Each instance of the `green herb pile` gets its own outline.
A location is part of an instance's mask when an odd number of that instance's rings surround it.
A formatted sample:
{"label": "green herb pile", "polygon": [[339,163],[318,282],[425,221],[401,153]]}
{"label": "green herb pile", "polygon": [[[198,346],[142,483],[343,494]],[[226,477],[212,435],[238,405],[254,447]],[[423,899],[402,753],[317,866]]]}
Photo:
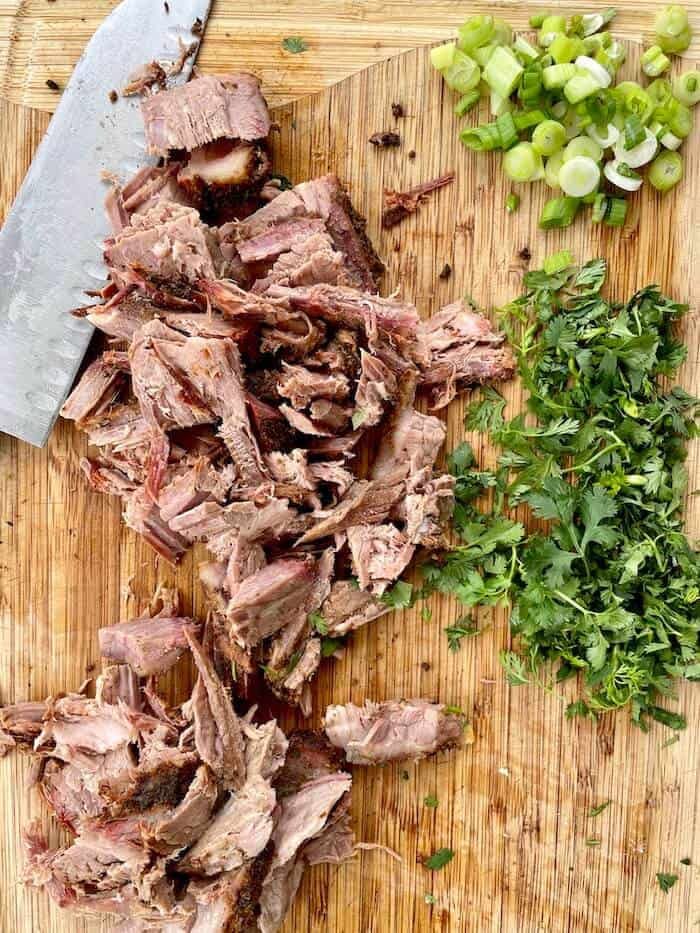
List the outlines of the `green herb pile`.
{"label": "green herb pile", "polygon": [[[546,203],[540,218],[540,228],[568,227],[583,204],[592,205],[591,222],[619,226],[624,223],[627,210],[626,194],[640,189],[644,180],[638,169],[648,165],[647,180],[660,192],[671,190],[683,176],[683,161],[677,151],[694,126],[691,108],[700,101],[700,73],[694,70],[675,77],[672,82],[661,76],[670,68],[669,55],[686,50],[692,37],[686,11],[676,4],[659,9],[655,22],[655,43],[642,56],[641,67],[645,76],[654,80],[645,87],[634,81],[614,82],[626,55],[625,47],[605,29],[615,15],[615,8],[568,18],[556,13],[543,12],[531,17],[531,26],[538,29],[536,41],[514,35],[509,23],[489,15],[472,16],[461,26],[457,40],[432,49],[431,60],[449,87],[462,95],[453,109],[461,118],[479,103],[484,92],[489,95],[492,121],[461,131],[460,140],[474,151],[501,151],[503,171],[516,184],[542,180],[562,193]],[[511,194],[505,203],[508,211],[518,210],[518,195]]]}
{"label": "green herb pile", "polygon": [[[512,604],[511,627],[520,652],[504,652],[501,659],[511,684],[539,681],[546,667],[561,681],[580,674],[581,697],[568,707],[567,715],[589,715],[629,705],[633,721],[645,729],[649,716],[673,728],[684,728],[684,718],[658,706],[659,697],[671,697],[673,678],[700,679],[700,557],[683,534],[682,506],[686,487],[686,441],[697,433],[698,401],[679,388],[665,385],[686,357],[686,348],[673,336],[673,325],[687,310],[649,285],[623,305],[613,304],[600,295],[607,269],[604,260],[594,260],[576,271],[567,252],[548,259],[545,269],[525,275],[526,293],[502,310],[503,323],[517,355],[519,374],[528,393],[527,413],[504,419],[505,401],[491,388],[468,411],[464,427],[487,432],[502,451],[495,471],[476,471],[471,446],[462,443],[449,457],[449,468],[456,477],[455,532],[462,543],[424,566],[425,592],[451,593],[465,606]],[[508,513],[517,506],[527,506],[528,530]],[[476,507],[486,491],[492,498],[491,512]]]}

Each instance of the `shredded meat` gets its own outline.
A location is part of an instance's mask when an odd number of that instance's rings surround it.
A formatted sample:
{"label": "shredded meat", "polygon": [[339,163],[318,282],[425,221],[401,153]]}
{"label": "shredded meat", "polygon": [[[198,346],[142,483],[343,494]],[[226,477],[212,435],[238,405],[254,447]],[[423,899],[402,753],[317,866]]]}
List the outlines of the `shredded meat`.
{"label": "shredded meat", "polygon": [[449,173],[418,185],[404,192],[386,189],[384,193],[384,208],[382,214],[382,227],[388,229],[398,224],[406,217],[415,212],[429,194],[450,183],[454,180],[454,173]]}

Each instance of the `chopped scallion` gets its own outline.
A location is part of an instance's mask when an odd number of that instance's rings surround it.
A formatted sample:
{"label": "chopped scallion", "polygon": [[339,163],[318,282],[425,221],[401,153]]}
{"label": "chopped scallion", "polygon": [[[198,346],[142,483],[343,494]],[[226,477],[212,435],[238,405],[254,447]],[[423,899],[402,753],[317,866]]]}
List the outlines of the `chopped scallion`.
{"label": "chopped scallion", "polygon": [[463,96],[460,99],[454,108],[454,113],[460,117],[464,116],[478,104],[481,95],[479,89],[473,89]]}
{"label": "chopped scallion", "polygon": [[655,32],[657,43],[664,52],[678,53],[686,50],[690,44],[692,36],[687,13],[682,6],[674,4],[664,7],[656,14],[655,23]]}
{"label": "chopped scallion", "polygon": [[641,61],[641,66],[644,73],[650,77],[657,77],[669,68],[670,64],[669,58],[665,55],[660,46],[654,44],[642,54]]}
{"label": "chopped scallion", "polygon": [[664,151],[653,161],[649,169],[648,178],[651,185],[659,191],[664,193],[674,187],[681,179],[683,175],[683,163],[679,154],[674,151]]}
{"label": "chopped scallion", "polygon": [[563,250],[546,258],[543,263],[543,268],[546,275],[551,276],[555,275],[574,265],[572,254],[567,250]]}
{"label": "chopped scallion", "polygon": [[489,87],[504,98],[509,96],[516,87],[524,69],[511,50],[500,45],[494,51],[484,69],[483,76]]}
{"label": "chopped scallion", "polygon": [[673,85],[674,94],[680,103],[688,107],[696,105],[700,100],[700,72],[695,71],[685,73],[678,78],[674,80]]}
{"label": "chopped scallion", "polygon": [[539,226],[543,229],[560,228],[570,226],[575,217],[579,207],[579,199],[572,197],[559,197],[550,200],[545,204],[539,219]]}
{"label": "chopped scallion", "polygon": [[507,196],[505,207],[507,212],[512,213],[516,212],[518,210],[520,203],[520,198],[516,193],[512,193]]}
{"label": "chopped scallion", "polygon": [[607,226],[622,226],[625,220],[628,206],[628,202],[622,198],[611,198],[608,203],[606,214],[604,220]]}

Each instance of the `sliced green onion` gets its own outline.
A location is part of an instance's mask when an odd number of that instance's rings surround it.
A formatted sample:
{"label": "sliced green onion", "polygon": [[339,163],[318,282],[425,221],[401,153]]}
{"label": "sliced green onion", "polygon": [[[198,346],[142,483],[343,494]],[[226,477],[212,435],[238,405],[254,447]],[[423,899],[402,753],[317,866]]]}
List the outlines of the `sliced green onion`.
{"label": "sliced green onion", "polygon": [[598,164],[591,158],[584,156],[576,156],[563,164],[559,173],[559,184],[566,195],[578,198],[582,198],[596,190],[600,182],[600,170]]}
{"label": "sliced green onion", "polygon": [[596,60],[585,55],[579,55],[575,61],[577,67],[586,71],[593,77],[598,84],[600,88],[606,88],[611,84],[612,78],[609,72]]}
{"label": "sliced green onion", "polygon": [[494,27],[495,31],[494,36],[495,41],[502,45],[510,45],[513,39],[513,32],[511,26],[503,19],[496,17],[494,20]]}
{"label": "sliced green onion", "polygon": [[524,70],[514,54],[508,49],[501,46],[494,51],[483,72],[484,79],[491,89],[504,98],[509,97],[516,86]]}
{"label": "sliced green onion", "polygon": [[539,226],[543,229],[548,229],[566,227],[572,223],[578,210],[580,201],[576,198],[570,197],[560,197],[549,200],[544,206],[539,219]]}
{"label": "sliced green onion", "polygon": [[546,114],[542,111],[540,109],[519,112],[514,115],[515,126],[519,133],[538,126],[546,121]]}
{"label": "sliced green onion", "polygon": [[604,220],[607,226],[623,226],[626,217],[628,206],[628,202],[622,198],[611,198],[608,203],[606,214]]}
{"label": "sliced green onion", "polygon": [[558,15],[547,15],[544,19],[540,27],[538,38],[540,46],[547,48],[559,34],[566,34],[566,21],[565,17]]}
{"label": "sliced green onion", "polygon": [[532,136],[532,144],[537,152],[541,155],[546,156],[550,156],[562,147],[566,141],[566,130],[562,124],[553,120],[545,120],[536,126]]}
{"label": "sliced green onion", "polygon": [[455,115],[462,117],[464,116],[477,105],[481,96],[479,89],[473,89],[463,96],[460,99],[454,108]]}
{"label": "sliced green onion", "polygon": [[543,84],[542,77],[542,65],[538,62],[533,62],[526,67],[520,81],[520,85],[518,89],[518,96],[524,107],[528,108],[536,105],[542,93]]}
{"label": "sliced green onion", "polygon": [[625,81],[617,85],[614,90],[619,100],[622,101],[626,114],[633,114],[638,117],[641,123],[645,125],[650,121],[653,112],[655,108],[655,104],[649,93],[641,87],[638,83],[631,81]]}
{"label": "sliced green onion", "polygon": [[583,36],[588,37],[597,32],[610,22],[615,16],[617,12],[615,8],[610,7],[600,13],[582,14],[581,19],[583,30]]}
{"label": "sliced green onion", "polygon": [[583,121],[581,116],[574,107],[569,107],[569,108],[561,121],[565,128],[567,135],[567,139],[570,140],[580,135],[583,128]]}
{"label": "sliced green onion", "polygon": [[688,49],[692,36],[686,11],[681,5],[670,5],[663,8],[655,15],[655,33],[658,44],[664,52],[678,53]]}
{"label": "sliced green onion", "polygon": [[604,175],[612,184],[621,189],[632,193],[641,187],[643,179],[629,168],[630,167],[616,159],[605,164],[604,169]]}
{"label": "sliced green onion", "polygon": [[544,68],[542,75],[543,84],[546,90],[558,89],[564,87],[569,80],[577,75],[577,68],[573,63],[553,65]]}
{"label": "sliced green onion", "polygon": [[683,163],[681,157],[677,152],[671,151],[664,151],[652,162],[648,174],[648,179],[654,188],[663,193],[669,190],[677,184],[683,176]]}
{"label": "sliced green onion", "polygon": [[581,55],[584,50],[583,44],[580,39],[575,38],[561,34],[558,34],[549,46],[548,51],[553,58],[555,63],[560,64],[573,62],[576,57]]}
{"label": "sliced green onion", "polygon": [[461,94],[465,94],[477,86],[481,78],[481,71],[476,61],[466,54],[458,49],[454,54],[452,64],[442,72],[444,80],[448,86]]}
{"label": "sliced green onion", "polygon": [[506,202],[506,211],[510,213],[514,213],[518,210],[520,203],[520,196],[514,193],[508,195]]}
{"label": "sliced green onion", "polygon": [[669,150],[677,150],[683,142],[682,138],[676,136],[669,130],[667,128],[659,138],[659,140],[662,146]]}
{"label": "sliced green onion", "polygon": [[595,197],[591,218],[592,222],[596,224],[600,223],[606,218],[608,207],[608,198],[602,193],[598,193]]}
{"label": "sliced green onion", "polygon": [[631,114],[626,118],[624,130],[624,148],[628,150],[632,149],[645,140],[646,136],[645,129],[638,117],[634,114]]}
{"label": "sliced green onion", "polygon": [[565,100],[561,100],[553,104],[551,108],[552,115],[555,119],[560,120],[565,116],[568,110],[568,106]]}
{"label": "sliced green onion", "polygon": [[544,259],[543,264],[543,269],[546,275],[554,275],[565,270],[573,265],[573,258],[571,254],[568,250],[563,250]]}
{"label": "sliced green onion", "polygon": [[528,62],[536,61],[539,58],[540,52],[525,39],[522,36],[518,35],[513,44],[513,50]]}
{"label": "sliced green onion", "polygon": [[497,118],[496,123],[501,139],[501,146],[504,150],[509,149],[518,141],[518,135],[513,117],[510,112],[506,112]]}
{"label": "sliced green onion", "polygon": [[434,68],[439,71],[443,71],[450,67],[453,63],[457,47],[455,42],[450,42],[431,49],[430,56],[431,62]]}
{"label": "sliced green onion", "polygon": [[460,134],[460,139],[463,144],[474,151],[492,151],[501,148],[501,139],[498,127],[495,123],[491,123],[463,130]]}
{"label": "sliced green onion", "polygon": [[479,47],[486,45],[491,42],[495,32],[494,18],[489,15],[476,15],[469,18],[458,30],[458,46],[462,51],[469,52]]}
{"label": "sliced green onion", "polygon": [[626,59],[626,51],[623,45],[617,40],[613,40],[609,45],[601,47],[595,54],[595,60],[609,71],[613,76]]}
{"label": "sliced green onion", "polygon": [[588,136],[580,136],[574,138],[569,142],[564,150],[563,159],[564,163],[581,156],[591,159],[595,162],[599,162],[603,156],[603,150],[593,139]]}
{"label": "sliced green onion", "polygon": [[542,178],[544,170],[541,157],[535,150],[531,143],[522,141],[506,152],[503,159],[503,169],[508,178],[516,182],[531,182]]}
{"label": "sliced green onion", "polygon": [[530,16],[529,25],[534,29],[539,29],[542,25],[544,21],[549,14],[548,11],[540,11]]}
{"label": "sliced green onion", "polygon": [[563,150],[559,150],[546,160],[544,171],[546,184],[553,188],[559,188],[559,173],[563,164]]}
{"label": "sliced green onion", "polygon": [[499,46],[495,41],[487,45],[474,49],[472,53],[472,56],[482,69],[485,68],[493,53]]}
{"label": "sliced green onion", "polygon": [[603,149],[605,149],[615,145],[619,138],[620,134],[616,127],[611,123],[602,130],[594,124],[590,124],[585,128],[585,132]]}
{"label": "sliced green onion", "polygon": [[693,127],[693,115],[689,108],[677,101],[676,106],[673,108],[668,121],[668,125],[671,132],[678,137],[685,138],[689,135]]}
{"label": "sliced green onion", "polygon": [[685,73],[681,76],[673,81],[673,86],[674,94],[681,104],[689,107],[697,104],[700,100],[700,72],[695,71]]}
{"label": "sliced green onion", "polygon": [[627,164],[631,168],[638,168],[646,164],[652,160],[658,151],[658,142],[656,137],[648,128],[644,128],[644,137],[642,142],[627,150],[625,140],[620,138],[614,148],[614,153],[615,157],[619,162]]}
{"label": "sliced green onion", "polygon": [[490,113],[497,118],[506,113],[510,113],[514,108],[513,103],[509,97],[504,97],[492,90],[490,93]]}
{"label": "sliced green onion", "polygon": [[587,71],[581,69],[578,73],[571,78],[566,84],[564,88],[564,94],[567,100],[572,104],[577,104],[598,91],[601,86],[595,78]]}
{"label": "sliced green onion", "polygon": [[670,67],[670,63],[669,59],[658,45],[653,45],[641,55],[641,64],[644,74],[650,77],[657,77]]}
{"label": "sliced green onion", "polygon": [[670,82],[666,79],[658,78],[651,82],[646,89],[647,93],[655,107],[666,105],[673,95],[673,90]]}

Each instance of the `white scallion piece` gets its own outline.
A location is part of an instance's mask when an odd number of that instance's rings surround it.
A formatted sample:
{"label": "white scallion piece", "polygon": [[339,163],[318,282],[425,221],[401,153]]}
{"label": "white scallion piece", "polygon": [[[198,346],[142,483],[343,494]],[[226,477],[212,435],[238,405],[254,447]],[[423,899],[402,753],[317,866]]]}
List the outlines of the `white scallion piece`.
{"label": "white scallion piece", "polygon": [[620,131],[611,123],[606,127],[605,134],[601,133],[598,127],[594,124],[590,124],[584,129],[588,136],[604,149],[614,146],[620,138]]}
{"label": "white scallion piece", "polygon": [[593,159],[586,156],[577,156],[564,163],[561,167],[558,178],[560,187],[566,195],[579,198],[584,197],[596,190],[600,181],[600,170],[597,163]]}
{"label": "white scallion piece", "polygon": [[656,155],[658,148],[658,142],[655,135],[647,128],[645,128],[645,138],[642,142],[630,149],[626,149],[624,143],[625,139],[623,134],[614,146],[614,155],[616,160],[621,163],[625,163],[631,168],[638,168],[650,162]]}
{"label": "white scallion piece", "polygon": [[606,88],[611,84],[612,78],[609,72],[598,62],[594,59],[588,56],[583,55],[577,57],[575,61],[576,66],[585,70],[598,82],[601,88]]}
{"label": "white scallion piece", "polygon": [[641,186],[644,180],[640,177],[629,177],[619,172],[619,168],[622,163],[616,159],[606,163],[604,167],[604,172],[605,176],[612,184],[621,189],[630,192],[637,191]]}

